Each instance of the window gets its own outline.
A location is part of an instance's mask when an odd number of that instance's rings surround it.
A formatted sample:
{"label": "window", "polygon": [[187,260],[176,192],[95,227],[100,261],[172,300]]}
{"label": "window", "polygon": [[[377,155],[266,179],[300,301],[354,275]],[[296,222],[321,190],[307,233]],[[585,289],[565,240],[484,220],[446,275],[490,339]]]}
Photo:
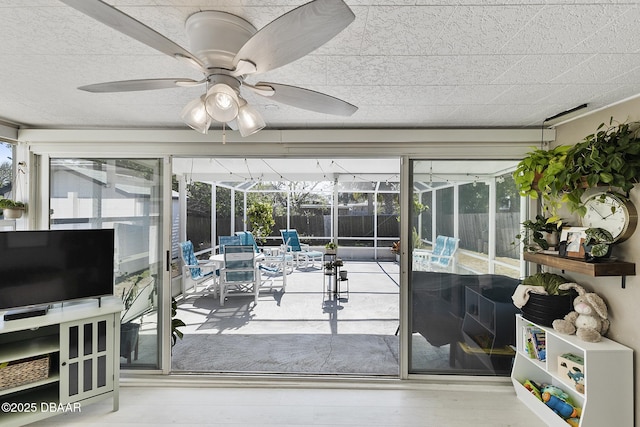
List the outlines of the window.
{"label": "window", "polygon": [[14,147],[12,144],[5,142],[0,142],[0,197],[5,198],[13,198],[14,193],[14,167],[13,163],[14,151]]}

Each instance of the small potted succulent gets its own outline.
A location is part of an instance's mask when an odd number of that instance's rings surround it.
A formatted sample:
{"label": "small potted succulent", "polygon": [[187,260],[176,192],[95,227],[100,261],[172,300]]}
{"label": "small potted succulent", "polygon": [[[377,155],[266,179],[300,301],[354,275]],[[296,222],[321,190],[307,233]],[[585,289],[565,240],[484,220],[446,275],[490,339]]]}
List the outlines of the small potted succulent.
{"label": "small potted succulent", "polygon": [[11,200],[12,199],[0,198],[0,208],[3,212],[4,219],[16,219],[21,217],[26,207],[24,203],[22,202]]}

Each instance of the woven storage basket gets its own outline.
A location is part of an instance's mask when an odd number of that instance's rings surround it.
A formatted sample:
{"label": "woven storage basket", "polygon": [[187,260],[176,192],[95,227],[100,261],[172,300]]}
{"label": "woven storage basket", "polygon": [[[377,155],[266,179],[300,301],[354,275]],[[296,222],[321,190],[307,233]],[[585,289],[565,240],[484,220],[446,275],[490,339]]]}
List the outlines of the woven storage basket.
{"label": "woven storage basket", "polygon": [[6,365],[0,363],[0,390],[11,388],[39,381],[48,378],[49,374],[49,355],[44,355],[10,362]]}

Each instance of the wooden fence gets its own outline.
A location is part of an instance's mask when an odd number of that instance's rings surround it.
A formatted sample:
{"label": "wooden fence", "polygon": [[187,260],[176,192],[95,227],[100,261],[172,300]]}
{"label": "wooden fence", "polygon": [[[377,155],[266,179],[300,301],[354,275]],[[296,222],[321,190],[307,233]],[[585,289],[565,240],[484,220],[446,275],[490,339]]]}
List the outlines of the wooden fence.
{"label": "wooden fence", "polygon": [[[459,226],[460,248],[476,252],[487,253],[488,247],[488,214],[461,214],[459,218]],[[496,255],[518,258],[519,246],[512,244],[520,229],[520,220],[518,212],[496,213]],[[301,236],[320,237],[330,237],[330,216],[291,216],[290,221],[290,228],[296,229]],[[373,216],[340,216],[338,223],[339,227],[338,236],[353,237],[373,238]],[[187,236],[194,244],[196,250],[211,247],[210,237],[211,223],[211,218],[189,215],[187,223]],[[396,215],[379,215],[378,220],[378,237],[399,239],[400,228]],[[438,234],[453,235],[453,215],[439,215],[437,226]],[[218,235],[231,235],[230,218],[217,218],[217,225]],[[286,217],[276,217],[272,233],[274,243],[280,239],[278,230],[286,228]],[[423,216],[422,236],[430,236],[431,222],[430,214],[426,212]],[[237,230],[243,229],[242,217],[235,220]]]}

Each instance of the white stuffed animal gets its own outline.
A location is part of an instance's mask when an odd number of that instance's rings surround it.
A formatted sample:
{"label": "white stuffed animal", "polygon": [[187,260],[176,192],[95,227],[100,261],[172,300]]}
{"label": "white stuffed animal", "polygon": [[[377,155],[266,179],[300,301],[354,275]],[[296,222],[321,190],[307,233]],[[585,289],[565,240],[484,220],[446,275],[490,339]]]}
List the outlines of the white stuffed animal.
{"label": "white stuffed animal", "polygon": [[577,290],[578,294],[573,303],[574,310],[569,313],[562,319],[557,319],[553,321],[552,325],[555,330],[562,333],[571,334],[576,334],[581,340],[591,342],[598,342],[608,330],[610,325],[606,304],[600,296],[594,293],[586,292],[584,288],[574,283],[567,283],[559,286],[560,289],[568,289],[573,288]]}

